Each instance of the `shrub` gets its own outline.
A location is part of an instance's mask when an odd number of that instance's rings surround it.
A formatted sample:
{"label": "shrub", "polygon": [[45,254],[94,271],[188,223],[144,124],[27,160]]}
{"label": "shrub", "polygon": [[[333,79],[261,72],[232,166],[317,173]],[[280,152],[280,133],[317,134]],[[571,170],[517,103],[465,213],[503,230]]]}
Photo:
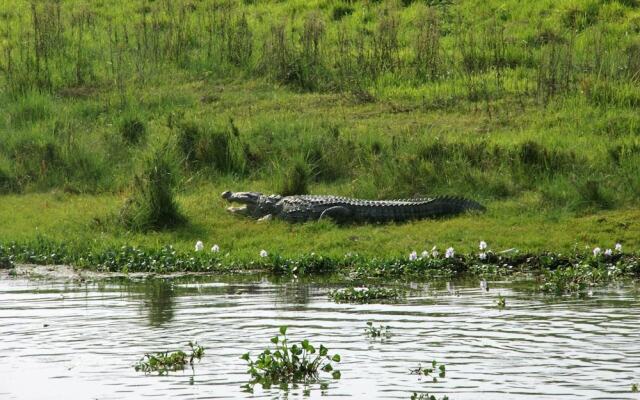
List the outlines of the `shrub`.
{"label": "shrub", "polygon": [[149,158],[145,160],[144,167],[141,173],[135,176],[132,185],[132,193],[121,210],[120,217],[123,224],[129,228],[139,230],[170,228],[184,223],[185,219],[180,213],[174,198],[174,193],[176,182],[176,176],[174,164],[167,146],[165,145],[153,152]]}

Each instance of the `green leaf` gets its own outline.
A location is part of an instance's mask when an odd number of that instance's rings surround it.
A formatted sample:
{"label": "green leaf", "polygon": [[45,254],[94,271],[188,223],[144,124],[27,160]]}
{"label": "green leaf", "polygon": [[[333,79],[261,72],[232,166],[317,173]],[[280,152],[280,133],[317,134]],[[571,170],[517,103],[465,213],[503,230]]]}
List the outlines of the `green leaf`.
{"label": "green leaf", "polygon": [[301,343],[301,345],[304,350],[309,351],[309,346],[310,348],[309,341],[305,339]]}
{"label": "green leaf", "polygon": [[340,371],[336,370],[337,371],[333,371],[332,376],[335,379],[339,379],[341,378],[341,374]]}
{"label": "green leaf", "polygon": [[324,345],[320,345],[320,350],[319,355],[323,357],[327,355],[328,354],[328,350]]}
{"label": "green leaf", "polygon": [[333,366],[332,368],[331,364],[327,364],[321,369],[326,372],[331,372],[333,370]]}
{"label": "green leaf", "polygon": [[341,358],[339,354],[336,354],[330,359],[335,362],[340,362],[341,360]]}
{"label": "green leaf", "polygon": [[281,326],[279,330],[281,335],[285,335],[287,330],[287,326]]}
{"label": "green leaf", "polygon": [[278,336],[276,336],[272,338],[271,337],[270,341],[275,344],[277,344],[279,340]]}

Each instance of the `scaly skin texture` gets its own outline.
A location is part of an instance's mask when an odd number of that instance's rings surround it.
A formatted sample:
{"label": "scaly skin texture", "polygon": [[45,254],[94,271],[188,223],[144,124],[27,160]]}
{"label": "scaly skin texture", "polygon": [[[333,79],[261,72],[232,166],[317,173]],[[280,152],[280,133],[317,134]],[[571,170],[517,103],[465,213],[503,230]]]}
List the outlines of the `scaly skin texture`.
{"label": "scaly skin texture", "polygon": [[258,219],[278,218],[291,222],[305,222],[329,218],[339,223],[384,222],[394,221],[399,222],[411,220],[452,216],[471,210],[485,211],[485,207],[474,201],[456,197],[447,197],[425,198],[393,200],[365,200],[327,195],[300,195],[292,196],[266,195],[256,192],[227,192],[222,193],[223,198],[230,202],[244,204],[244,207],[228,207],[230,212],[247,216]]}

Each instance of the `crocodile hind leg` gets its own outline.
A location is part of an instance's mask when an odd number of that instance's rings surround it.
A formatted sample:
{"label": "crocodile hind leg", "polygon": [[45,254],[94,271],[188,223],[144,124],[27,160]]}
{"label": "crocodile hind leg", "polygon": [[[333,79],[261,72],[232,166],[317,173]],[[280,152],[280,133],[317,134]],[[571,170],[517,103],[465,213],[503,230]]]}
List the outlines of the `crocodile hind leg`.
{"label": "crocodile hind leg", "polygon": [[351,211],[347,207],[339,206],[335,206],[328,208],[321,213],[319,220],[321,220],[329,218],[338,223],[349,221],[351,215]]}

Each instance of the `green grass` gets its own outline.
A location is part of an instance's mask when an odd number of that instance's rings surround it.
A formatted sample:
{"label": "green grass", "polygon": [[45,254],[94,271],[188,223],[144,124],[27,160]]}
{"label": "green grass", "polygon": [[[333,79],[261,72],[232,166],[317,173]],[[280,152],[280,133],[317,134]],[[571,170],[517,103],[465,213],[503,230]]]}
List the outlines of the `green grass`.
{"label": "green grass", "polygon": [[[467,0],[429,8],[422,2],[344,2],[333,0],[269,2],[155,1],[96,3],[83,1],[26,3],[8,0],[0,10],[0,242],[31,240],[39,235],[60,241],[89,242],[105,247],[129,244],[191,248],[197,239],[244,257],[256,255],[262,249],[289,256],[312,252],[335,255],[353,252],[369,256],[401,254],[440,246],[472,251],[482,239],[496,249],[563,250],[621,242],[630,250],[638,250],[640,183],[640,9],[635,2],[581,0],[524,2]],[[375,198],[457,194],[478,200],[490,208],[486,215],[396,225],[339,227],[325,222],[291,226],[278,222],[259,224],[226,215],[219,193],[225,190],[248,190],[326,193]],[[177,193],[176,204],[188,222],[171,230],[137,233],[119,225],[117,216],[158,143],[168,143],[179,166],[172,177]]]}
{"label": "green grass", "polygon": [[72,195],[61,192],[3,196],[0,211],[0,242],[28,241],[40,236],[59,242],[72,241],[82,246],[101,249],[118,248],[124,244],[155,248],[170,245],[184,251],[192,251],[197,240],[203,240],[207,250],[214,244],[219,244],[222,254],[230,253],[235,258],[259,259],[259,250],[266,249],[269,253],[291,256],[312,253],[341,256],[347,253],[357,253],[364,256],[407,256],[412,251],[430,250],[436,244],[442,254],[448,246],[453,246],[457,252],[476,252],[480,240],[486,240],[492,250],[499,251],[515,247],[525,251],[540,251],[545,250],[565,252],[574,249],[587,252],[596,245],[603,248],[612,247],[617,242],[622,243],[626,251],[637,251],[640,246],[640,226],[634,222],[640,219],[640,211],[636,209],[606,211],[580,216],[559,212],[541,213],[537,208],[538,203],[534,196],[489,204],[488,214],[433,221],[419,221],[402,224],[347,226],[343,227],[324,222],[291,225],[278,221],[260,223],[230,215],[225,211],[226,203],[219,195],[227,187],[236,188],[238,183],[229,182],[226,186],[200,185],[177,198],[188,224],[169,231],[137,233],[110,223],[109,216],[119,210],[126,198],[121,195]]}

